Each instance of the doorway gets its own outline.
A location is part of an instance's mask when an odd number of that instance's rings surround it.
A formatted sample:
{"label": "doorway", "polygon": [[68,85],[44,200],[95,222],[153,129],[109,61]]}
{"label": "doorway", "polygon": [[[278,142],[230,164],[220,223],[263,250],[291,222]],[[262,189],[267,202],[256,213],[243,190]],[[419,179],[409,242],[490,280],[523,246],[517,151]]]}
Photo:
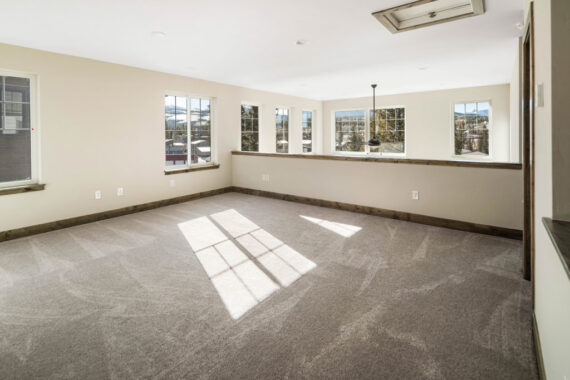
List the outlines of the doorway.
{"label": "doorway", "polygon": [[[534,200],[534,165],[535,161],[534,142],[535,135],[534,114],[534,103],[535,99],[534,88],[534,50],[533,3],[530,4],[528,21],[524,29],[522,49],[522,101],[523,158],[524,192],[524,221],[523,244],[523,275],[525,279],[534,282]],[[533,302],[534,300],[534,289],[533,291]]]}

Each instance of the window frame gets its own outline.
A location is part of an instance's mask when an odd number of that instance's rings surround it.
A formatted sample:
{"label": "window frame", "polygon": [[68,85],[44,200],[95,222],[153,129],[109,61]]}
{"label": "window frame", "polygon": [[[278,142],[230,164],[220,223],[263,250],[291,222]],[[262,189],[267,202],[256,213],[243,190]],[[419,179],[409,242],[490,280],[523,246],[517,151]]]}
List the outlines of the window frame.
{"label": "window frame", "polygon": [[[165,162],[166,152],[167,151],[163,150],[163,161],[164,171],[168,172],[191,168],[213,166],[218,165],[217,132],[217,101],[216,97],[208,95],[175,91],[167,91],[163,93],[162,102],[162,118],[163,124],[166,116],[165,103],[165,96],[186,97],[188,106],[187,107],[187,151],[188,149],[186,164],[166,166]],[[190,103],[192,98],[197,99],[206,99],[210,101],[210,162],[191,164],[191,108]],[[162,132],[164,139],[165,128],[164,130],[164,123]]]}
{"label": "window frame", "polygon": [[250,106],[254,106],[258,107],[258,152],[261,152],[262,130],[262,104],[257,102],[240,101],[240,126],[239,143],[240,151],[243,151],[242,144],[241,118],[241,106],[244,105]]}
{"label": "window frame", "polygon": [[[455,101],[451,103],[451,131],[450,138],[451,156],[452,160],[457,161],[480,161],[484,162],[493,160],[493,105],[491,99],[482,99],[480,100]],[[489,124],[488,128],[489,140],[489,154],[486,156],[481,156],[459,155],[455,154],[455,105],[461,104],[476,103],[483,103],[485,102],[489,103]]]}
{"label": "window frame", "polygon": [[377,107],[376,110],[385,109],[402,108],[405,110],[404,117],[404,152],[400,153],[387,152],[370,152],[370,145],[365,145],[364,152],[336,151],[336,113],[340,112],[361,111],[365,111],[365,140],[370,141],[370,120],[371,122],[370,114],[374,109],[366,107],[361,107],[337,109],[331,111],[331,151],[334,155],[347,156],[360,156],[383,157],[397,157],[399,158],[406,157],[408,144],[407,127],[407,121],[408,113],[405,105],[392,105],[386,106]]}
{"label": "window frame", "polygon": [[[310,109],[303,109],[302,107],[301,112],[300,124],[301,130],[301,148],[302,154],[314,154],[315,152],[315,111]],[[303,113],[306,112],[311,112],[311,145],[310,143],[311,148],[311,152],[304,152],[303,135]]]}
{"label": "window frame", "polygon": [[30,179],[13,181],[0,182],[0,189],[37,184],[39,183],[41,178],[40,151],[40,138],[39,115],[39,84],[38,75],[34,73],[21,72],[17,71],[0,69],[0,76],[9,77],[16,77],[29,79],[30,83],[30,160],[31,172]]}
{"label": "window frame", "polygon": [[[292,111],[292,107],[286,106],[275,105],[273,108],[274,112],[274,119],[275,135],[274,133],[275,139],[275,143],[273,148],[276,153],[285,154],[291,154],[291,129]],[[287,134],[287,152],[285,153],[281,152],[277,152],[277,116],[276,111],[279,109],[283,109],[287,110],[288,121]]]}

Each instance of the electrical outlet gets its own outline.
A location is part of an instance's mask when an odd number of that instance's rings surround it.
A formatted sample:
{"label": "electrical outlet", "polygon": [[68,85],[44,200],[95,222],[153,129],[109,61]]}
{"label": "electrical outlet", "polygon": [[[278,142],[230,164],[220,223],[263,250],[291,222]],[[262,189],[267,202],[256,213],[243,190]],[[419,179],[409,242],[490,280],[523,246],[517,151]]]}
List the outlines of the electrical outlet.
{"label": "electrical outlet", "polygon": [[175,181],[176,180],[172,179],[169,181],[170,187],[175,187]]}
{"label": "electrical outlet", "polygon": [[122,187],[118,187],[120,188],[117,188],[117,196],[119,196],[119,197],[124,195],[124,189]]}
{"label": "electrical outlet", "polygon": [[267,182],[269,182],[270,181],[269,176],[268,174],[262,174],[262,181]]}
{"label": "electrical outlet", "polygon": [[419,200],[419,191],[414,190],[413,192],[412,190],[412,200]]}
{"label": "electrical outlet", "polygon": [[96,200],[100,200],[102,198],[102,194],[100,190],[96,190],[95,193],[95,198]]}

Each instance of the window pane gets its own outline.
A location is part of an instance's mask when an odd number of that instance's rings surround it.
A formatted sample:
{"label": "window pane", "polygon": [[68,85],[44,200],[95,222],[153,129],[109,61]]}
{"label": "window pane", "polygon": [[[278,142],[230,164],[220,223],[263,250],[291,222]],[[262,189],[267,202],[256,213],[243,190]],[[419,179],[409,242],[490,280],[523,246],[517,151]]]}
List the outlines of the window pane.
{"label": "window pane", "polygon": [[335,151],[360,152],[365,152],[365,147],[364,143],[366,138],[365,123],[366,118],[364,110],[358,110],[354,111],[341,111],[335,113]]}
{"label": "window pane", "polygon": [[4,102],[5,114],[4,120],[6,129],[30,129],[30,104],[22,103],[14,103]]}
{"label": "window pane", "polygon": [[166,130],[174,130],[175,128],[176,123],[175,114],[175,97],[173,96],[165,96],[165,126]]}
{"label": "window pane", "polygon": [[312,152],[312,111],[302,111],[302,134],[303,152],[307,153]]}
{"label": "window pane", "polygon": [[376,110],[376,116],[374,119],[372,111],[370,111],[370,138],[377,138],[380,142],[380,146],[370,146],[369,148],[371,153],[405,153],[405,108],[386,108]]}
{"label": "window pane", "polygon": [[31,134],[30,130],[5,129],[0,131],[0,182],[5,182],[25,180],[31,179]]}
{"label": "window pane", "polygon": [[289,110],[284,108],[276,108],[276,152],[281,153],[288,153],[289,149]]}
{"label": "window pane", "polygon": [[258,117],[258,107],[250,105],[241,105],[241,122],[242,126],[241,141],[241,151],[259,151]]}
{"label": "window pane", "polygon": [[27,78],[9,77],[0,77],[0,122],[0,182],[8,182],[15,181],[30,180],[32,176],[31,163],[31,125],[30,100],[30,80]]}
{"label": "window pane", "polygon": [[188,151],[187,146],[188,136],[187,127],[188,129],[187,113],[188,101],[186,97],[172,96],[165,96],[165,166],[180,165],[186,165],[188,158]]}
{"label": "window pane", "polygon": [[191,111],[194,112],[199,112],[200,110],[200,99],[198,98],[192,98],[191,101]]}
{"label": "window pane", "polygon": [[30,103],[30,80],[27,78],[9,77],[5,77],[5,101],[10,102],[23,102]]}
{"label": "window pane", "polygon": [[404,119],[405,117],[405,109],[403,108],[397,108],[396,111],[396,118],[399,119]]}
{"label": "window pane", "polygon": [[190,163],[193,164],[207,163],[211,161],[211,124],[210,101],[209,99],[191,98],[191,123],[190,130],[191,158]]}

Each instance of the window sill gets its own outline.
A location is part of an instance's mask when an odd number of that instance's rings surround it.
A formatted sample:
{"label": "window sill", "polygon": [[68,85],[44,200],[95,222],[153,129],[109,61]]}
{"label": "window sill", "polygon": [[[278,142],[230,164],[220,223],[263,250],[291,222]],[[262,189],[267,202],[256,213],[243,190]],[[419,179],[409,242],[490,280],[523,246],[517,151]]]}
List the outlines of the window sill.
{"label": "window sill", "polygon": [[570,280],[570,222],[566,221],[554,220],[550,218],[543,218],[543,223],[559,256],[563,267]]}
{"label": "window sill", "polygon": [[28,185],[24,185],[2,188],[0,188],[0,196],[4,195],[8,195],[29,192],[36,191],[40,191],[45,189],[45,184],[26,184]]}
{"label": "window sill", "polygon": [[207,165],[195,166],[191,167],[187,167],[178,169],[166,170],[164,172],[165,175],[169,175],[176,174],[185,173],[204,170],[218,169],[220,166],[219,164],[209,164]]}
{"label": "window sill", "polygon": [[480,156],[460,155],[452,155],[452,160],[456,161],[477,162],[494,162],[491,156]]}
{"label": "window sill", "polygon": [[233,151],[232,155],[242,155],[264,157],[277,157],[293,159],[335,160],[342,161],[350,161],[371,162],[397,164],[426,165],[439,166],[464,167],[478,168],[499,169],[521,170],[523,165],[519,163],[499,162],[490,162],[486,161],[482,162],[472,161],[443,160],[421,159],[414,159],[402,157],[399,158],[395,157],[379,156],[375,157],[364,154],[331,154],[327,155],[311,154],[292,154],[247,152]]}

